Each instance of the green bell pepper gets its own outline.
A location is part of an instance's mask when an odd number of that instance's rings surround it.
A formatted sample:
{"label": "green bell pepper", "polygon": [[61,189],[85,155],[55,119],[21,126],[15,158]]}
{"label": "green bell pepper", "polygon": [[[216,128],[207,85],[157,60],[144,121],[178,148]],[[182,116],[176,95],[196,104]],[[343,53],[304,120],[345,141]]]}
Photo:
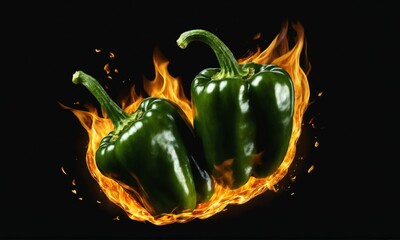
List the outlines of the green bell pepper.
{"label": "green bell pepper", "polygon": [[116,181],[154,216],[165,213],[179,213],[193,210],[199,202],[207,201],[213,195],[214,189],[213,180],[201,163],[202,156],[196,145],[192,126],[178,105],[164,98],[149,97],[144,99],[134,113],[128,114],[121,109],[108,95],[96,79],[81,71],[74,72],[72,81],[76,84],[82,84],[94,95],[113,123],[114,130],[102,139],[95,155],[96,165],[102,174]]}
{"label": "green bell pepper", "polygon": [[294,108],[294,89],[291,77],[286,71],[277,65],[269,64],[260,64],[252,62],[239,64],[227,46],[215,35],[205,30],[199,29],[193,29],[182,33],[177,41],[178,47],[185,49],[190,42],[195,41],[203,42],[212,48],[218,60],[220,68],[207,68],[200,72],[193,80],[191,86],[191,99],[194,110],[194,129],[201,139],[204,149],[206,159],[214,177],[220,183],[232,189],[245,185],[251,176],[258,178],[264,178],[275,172],[282,162],[287,152],[292,131]]}

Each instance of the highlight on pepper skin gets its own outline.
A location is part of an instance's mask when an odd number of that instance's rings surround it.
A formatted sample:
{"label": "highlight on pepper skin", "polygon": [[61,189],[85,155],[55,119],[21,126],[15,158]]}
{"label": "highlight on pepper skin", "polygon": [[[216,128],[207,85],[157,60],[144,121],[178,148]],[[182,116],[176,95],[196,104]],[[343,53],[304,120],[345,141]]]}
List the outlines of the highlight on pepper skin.
{"label": "highlight on pepper skin", "polygon": [[[124,210],[128,217],[133,220],[161,225],[187,222],[197,218],[206,219],[222,211],[230,204],[243,204],[268,190],[277,191],[275,187],[286,175],[296,153],[296,144],[301,134],[301,125],[309,100],[308,71],[300,66],[300,57],[303,52],[304,30],[300,23],[291,24],[298,36],[293,48],[289,46],[287,35],[289,24],[285,21],[280,32],[265,50],[258,49],[247,57],[236,59],[228,47],[215,35],[205,30],[195,29],[183,32],[176,42],[180,48],[189,48],[190,41],[200,41],[208,45],[218,60],[220,66],[211,66],[194,76],[191,85],[191,96],[185,96],[180,78],[171,76],[167,69],[169,62],[157,48],[154,52],[153,59],[156,74],[153,80],[143,80],[143,87],[149,97],[143,97],[134,90],[119,104],[113,101],[98,81],[90,75],[78,70],[73,76],[73,83],[83,85],[93,94],[104,111],[102,118],[93,106],[82,110],[61,106],[72,111],[87,131],[89,138],[86,160],[89,171],[109,200]],[[224,118],[219,117],[223,112]]]}

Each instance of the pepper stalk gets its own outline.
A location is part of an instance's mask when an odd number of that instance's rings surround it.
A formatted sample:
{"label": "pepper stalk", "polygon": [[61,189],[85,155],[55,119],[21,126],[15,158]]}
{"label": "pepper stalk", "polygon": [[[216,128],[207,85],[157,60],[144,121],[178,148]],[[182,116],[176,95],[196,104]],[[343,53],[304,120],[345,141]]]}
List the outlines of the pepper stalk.
{"label": "pepper stalk", "polygon": [[85,86],[97,100],[105,111],[107,115],[111,120],[113,124],[114,128],[114,135],[112,141],[114,141],[118,138],[119,134],[133,122],[140,118],[143,113],[139,110],[131,114],[125,112],[113,101],[100,84],[96,79],[82,71],[76,71],[73,75],[72,82],[75,84],[81,84]]}
{"label": "pepper stalk", "polygon": [[229,78],[239,78],[247,79],[251,77],[254,73],[254,69],[250,67],[243,67],[238,63],[233,54],[227,46],[217,37],[209,32],[202,29],[196,29],[188,31],[181,34],[177,41],[177,45],[182,49],[186,48],[190,42],[195,41],[199,41],[204,43],[210,46],[214,52],[218,60],[220,67],[220,72],[216,73],[212,78],[212,80],[217,80]]}

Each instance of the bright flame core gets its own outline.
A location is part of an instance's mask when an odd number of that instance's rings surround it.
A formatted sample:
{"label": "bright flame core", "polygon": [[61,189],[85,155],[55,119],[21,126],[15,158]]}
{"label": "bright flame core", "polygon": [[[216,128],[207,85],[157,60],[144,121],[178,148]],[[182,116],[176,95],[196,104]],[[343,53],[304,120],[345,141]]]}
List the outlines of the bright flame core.
{"label": "bright flame core", "polygon": [[[287,173],[296,153],[296,144],[300,136],[303,116],[307,108],[310,94],[307,75],[300,66],[300,57],[303,50],[304,40],[304,30],[300,23],[292,24],[298,36],[292,49],[290,49],[287,37],[288,24],[286,23],[280,32],[266,49],[262,52],[259,47],[256,52],[247,57],[238,60],[239,63],[253,62],[263,64],[274,63],[286,70],[291,76],[294,86],[295,97],[292,135],[290,141],[288,151],[282,163],[275,173],[265,178],[257,179],[253,177],[242,187],[232,190],[216,184],[214,194],[208,202],[198,204],[194,211],[177,214],[166,214],[156,217],[152,215],[115,181],[102,175],[96,165],[94,156],[102,138],[114,129],[110,119],[100,117],[95,107],[87,105],[87,112],[63,106],[74,113],[88,133],[89,139],[86,160],[89,171],[107,197],[126,212],[130,219],[143,222],[148,221],[156,225],[162,225],[187,222],[196,218],[205,219],[223,210],[230,204],[242,204],[267,190],[277,191],[274,187]],[[171,76],[167,69],[169,63],[159,51],[155,51],[153,57],[155,68],[155,80],[144,80],[144,87],[149,96],[164,97],[176,102],[183,110],[192,122],[192,109],[190,101],[185,94],[179,79]],[[143,99],[132,89],[131,94],[121,102],[121,106],[128,114],[135,111]],[[104,111],[101,116],[105,116]]]}

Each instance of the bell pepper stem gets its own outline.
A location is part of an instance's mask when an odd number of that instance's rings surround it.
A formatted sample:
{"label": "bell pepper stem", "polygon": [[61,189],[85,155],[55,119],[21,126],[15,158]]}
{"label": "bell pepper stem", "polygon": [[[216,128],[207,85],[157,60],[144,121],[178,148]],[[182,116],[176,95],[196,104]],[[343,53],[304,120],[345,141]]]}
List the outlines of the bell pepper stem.
{"label": "bell pepper stem", "polygon": [[107,115],[111,120],[114,126],[115,135],[119,135],[117,133],[123,130],[132,120],[137,118],[141,114],[138,112],[133,113],[135,114],[130,115],[123,111],[121,107],[120,107],[113,101],[100,84],[96,79],[82,71],[77,71],[73,74],[72,81],[75,84],[81,84],[85,86],[92,94],[97,100],[105,111]]}
{"label": "bell pepper stem", "polygon": [[248,78],[248,75],[253,73],[250,68],[245,68],[241,67],[230,50],[219,38],[210,32],[202,29],[195,29],[183,32],[177,40],[177,45],[182,49],[186,48],[190,42],[195,41],[199,41],[204,43],[210,46],[214,52],[218,60],[220,67],[220,72],[213,76],[215,80],[235,77]]}

